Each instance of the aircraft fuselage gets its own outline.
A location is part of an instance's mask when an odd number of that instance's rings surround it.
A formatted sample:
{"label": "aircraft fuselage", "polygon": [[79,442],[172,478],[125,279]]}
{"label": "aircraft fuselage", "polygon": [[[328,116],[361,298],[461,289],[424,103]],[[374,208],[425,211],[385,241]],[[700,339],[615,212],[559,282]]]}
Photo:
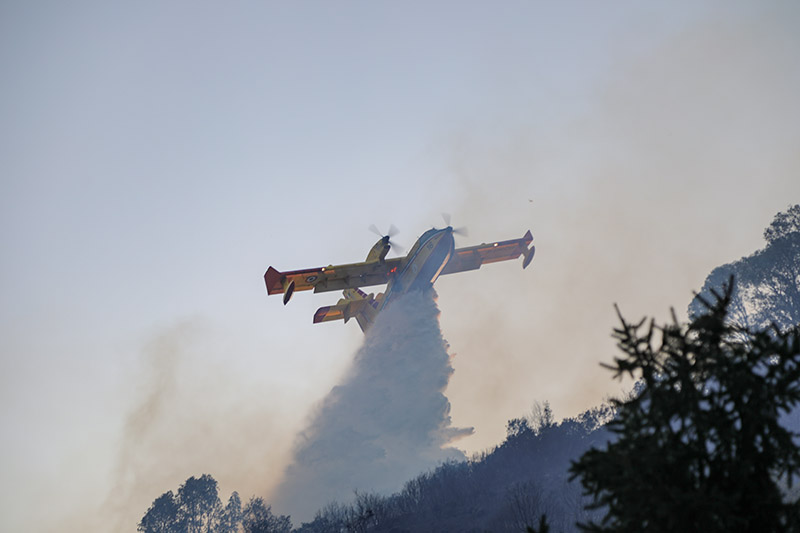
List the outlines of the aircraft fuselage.
{"label": "aircraft fuselage", "polygon": [[412,248],[405,261],[392,276],[389,282],[381,308],[394,296],[406,292],[430,287],[436,280],[453,254],[454,246],[453,230],[451,226],[440,230],[431,229],[421,236]]}

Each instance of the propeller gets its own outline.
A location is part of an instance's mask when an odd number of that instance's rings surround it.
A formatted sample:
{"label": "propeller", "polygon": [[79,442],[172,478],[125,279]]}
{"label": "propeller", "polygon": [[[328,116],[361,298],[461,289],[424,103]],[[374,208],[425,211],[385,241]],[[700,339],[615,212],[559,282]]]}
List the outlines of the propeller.
{"label": "propeller", "polygon": [[[468,236],[468,232],[467,227],[463,226],[461,227],[453,228],[453,234],[466,237]],[[442,212],[441,214],[446,226],[451,227],[451,214]]]}
{"label": "propeller", "polygon": [[388,243],[394,251],[401,254],[405,248],[390,239],[396,235],[400,231],[391,223],[387,233],[385,234],[379,230],[379,229],[375,224],[371,224],[368,229],[380,237],[386,239]]}

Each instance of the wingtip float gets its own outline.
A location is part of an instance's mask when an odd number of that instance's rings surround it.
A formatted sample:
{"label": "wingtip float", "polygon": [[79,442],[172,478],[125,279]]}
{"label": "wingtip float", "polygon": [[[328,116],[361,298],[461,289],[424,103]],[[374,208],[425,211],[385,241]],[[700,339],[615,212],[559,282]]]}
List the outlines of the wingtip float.
{"label": "wingtip float", "polygon": [[[365,333],[379,312],[393,299],[406,292],[429,287],[442,275],[478,269],[484,264],[512,260],[523,257],[522,267],[527,269],[535,254],[532,234],[529,229],[522,238],[488,243],[456,249],[453,236],[454,230],[451,226],[441,229],[434,228],[425,232],[405,256],[387,259],[386,256],[391,246],[389,236],[384,236],[370,249],[365,262],[292,271],[281,272],[270,265],[264,276],[268,295],[283,294],[284,305],[288,303],[295,291],[313,290],[315,293],[342,290],[344,296],[336,305],[319,308],[314,316],[314,323],[355,318]],[[363,293],[359,288],[384,284],[386,288],[385,292],[376,295]]]}

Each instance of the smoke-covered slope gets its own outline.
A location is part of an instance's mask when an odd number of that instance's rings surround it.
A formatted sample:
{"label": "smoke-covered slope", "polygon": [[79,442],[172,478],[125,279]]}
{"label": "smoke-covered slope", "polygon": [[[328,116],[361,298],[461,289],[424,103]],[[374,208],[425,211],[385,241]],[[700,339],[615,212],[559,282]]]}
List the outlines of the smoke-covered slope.
{"label": "smoke-covered slope", "polygon": [[528,526],[537,524],[544,513],[554,531],[577,532],[576,522],[599,517],[598,512],[586,511],[583,506],[589,501],[582,496],[580,481],[568,482],[570,463],[592,446],[601,447],[612,437],[602,426],[614,412],[609,406],[604,405],[558,423],[539,417],[516,419],[510,422],[507,440],[491,452],[465,461],[450,462],[409,480],[400,491],[388,497],[371,494],[360,494],[355,502],[349,505],[330,504],[319,510],[312,521],[301,525],[296,531],[304,533],[330,533],[348,531],[392,532],[439,531],[480,532],[524,532]]}

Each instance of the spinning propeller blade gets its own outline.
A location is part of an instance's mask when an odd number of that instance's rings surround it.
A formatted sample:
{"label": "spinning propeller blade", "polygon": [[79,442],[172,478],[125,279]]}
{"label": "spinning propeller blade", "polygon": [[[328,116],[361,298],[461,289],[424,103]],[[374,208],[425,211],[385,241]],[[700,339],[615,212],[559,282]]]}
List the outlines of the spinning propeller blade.
{"label": "spinning propeller blade", "polygon": [[388,238],[387,242],[396,253],[400,254],[404,251],[404,247],[403,247],[390,239],[399,232],[398,228],[391,224],[387,233],[383,234],[375,224],[371,224],[367,229],[382,238]]}
{"label": "spinning propeller blade", "polygon": [[[456,235],[466,237],[468,236],[468,232],[467,227],[463,226],[461,227],[453,228],[453,234]],[[441,215],[447,227],[451,227],[451,215],[448,213],[442,212]]]}

